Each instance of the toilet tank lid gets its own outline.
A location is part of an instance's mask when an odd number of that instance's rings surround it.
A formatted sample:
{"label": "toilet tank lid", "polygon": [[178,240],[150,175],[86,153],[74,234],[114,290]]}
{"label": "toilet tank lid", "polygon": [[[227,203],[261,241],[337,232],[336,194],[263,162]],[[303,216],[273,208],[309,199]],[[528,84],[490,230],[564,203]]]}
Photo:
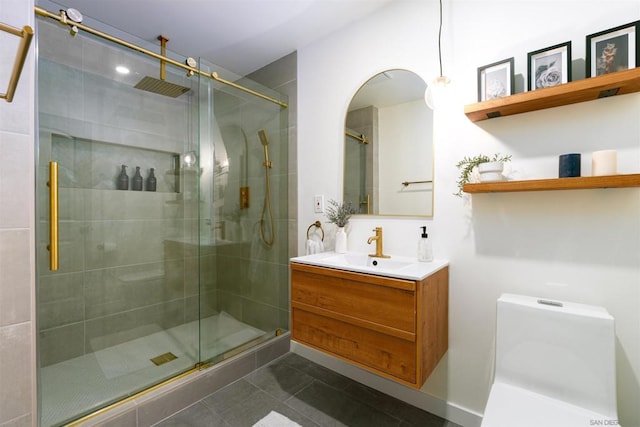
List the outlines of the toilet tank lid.
{"label": "toilet tank lid", "polygon": [[498,303],[514,304],[532,308],[582,316],[586,316],[612,320],[613,318],[604,307],[563,301],[515,294],[503,294],[498,298]]}

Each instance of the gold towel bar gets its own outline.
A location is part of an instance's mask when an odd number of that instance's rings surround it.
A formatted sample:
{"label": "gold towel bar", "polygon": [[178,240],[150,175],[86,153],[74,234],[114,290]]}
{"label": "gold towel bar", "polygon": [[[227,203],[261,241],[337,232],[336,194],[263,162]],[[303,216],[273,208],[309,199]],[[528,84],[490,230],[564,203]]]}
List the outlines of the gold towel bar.
{"label": "gold towel bar", "polygon": [[319,228],[322,234],[322,241],[324,241],[324,236],[325,238],[323,227],[322,229],[321,223],[320,221],[316,221],[308,227],[307,232],[307,240],[310,238],[309,234],[310,232],[312,227],[314,227]]}
{"label": "gold towel bar", "polygon": [[11,75],[9,81],[7,91],[6,93],[0,93],[0,98],[5,99],[8,103],[12,102],[24,64],[34,32],[30,26],[24,26],[21,30],[6,24],[0,22],[0,30],[11,34],[21,38],[16,55]]}
{"label": "gold towel bar", "polygon": [[400,183],[405,187],[406,187],[412,184],[427,183],[431,183],[434,181],[430,180],[426,180],[422,181],[407,181]]}
{"label": "gold towel bar", "polygon": [[367,138],[364,134],[358,134],[354,132],[349,130],[345,130],[345,135],[355,139],[359,141],[362,144],[369,144],[369,140]]}

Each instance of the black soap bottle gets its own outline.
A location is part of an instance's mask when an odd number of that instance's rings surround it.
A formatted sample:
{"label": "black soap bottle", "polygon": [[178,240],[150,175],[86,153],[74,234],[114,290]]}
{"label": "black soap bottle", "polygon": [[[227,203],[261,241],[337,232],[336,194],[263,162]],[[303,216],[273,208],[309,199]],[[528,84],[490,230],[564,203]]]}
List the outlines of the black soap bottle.
{"label": "black soap bottle", "polygon": [[136,170],[135,174],[132,179],[132,190],[135,191],[142,191],[143,183],[143,179],[140,173],[140,167],[136,165]]}
{"label": "black soap bottle", "polygon": [[121,171],[117,179],[116,186],[117,190],[128,190],[129,186],[129,178],[127,174],[126,173],[126,165],[122,165],[121,167]]}
{"label": "black soap bottle", "polygon": [[156,178],[154,174],[154,168],[150,168],[150,171],[146,181],[146,191],[150,191],[155,192],[156,190],[156,186],[157,182]]}

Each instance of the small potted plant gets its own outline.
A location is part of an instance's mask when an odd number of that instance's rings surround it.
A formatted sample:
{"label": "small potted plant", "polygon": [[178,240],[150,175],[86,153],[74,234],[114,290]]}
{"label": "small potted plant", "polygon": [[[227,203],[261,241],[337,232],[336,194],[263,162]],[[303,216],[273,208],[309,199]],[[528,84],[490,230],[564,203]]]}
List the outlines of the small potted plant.
{"label": "small potted plant", "polygon": [[352,215],[356,213],[356,210],[352,206],[350,202],[339,203],[332,199],[329,202],[326,215],[329,222],[334,224],[339,228],[336,232],[335,253],[345,253],[347,249],[347,236],[344,228],[348,223]]}
{"label": "small potted plant", "polygon": [[471,157],[466,156],[455,165],[461,171],[457,182],[458,190],[454,195],[462,198],[463,188],[465,184],[470,182],[473,170],[477,167],[480,174],[480,179],[482,182],[495,181],[503,179],[502,173],[505,162],[511,161],[511,155],[506,155],[496,154],[492,157],[482,154]]}

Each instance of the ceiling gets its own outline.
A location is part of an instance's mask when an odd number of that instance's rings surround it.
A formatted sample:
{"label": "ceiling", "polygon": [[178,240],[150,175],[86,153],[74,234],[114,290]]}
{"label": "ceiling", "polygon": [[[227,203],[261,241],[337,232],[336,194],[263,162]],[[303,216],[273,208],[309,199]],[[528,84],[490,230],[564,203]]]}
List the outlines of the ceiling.
{"label": "ceiling", "polygon": [[55,0],[61,9],[75,8],[85,16],[95,19],[147,41],[157,43],[156,38],[161,34],[169,38],[168,49],[183,56],[202,57],[217,65],[241,75],[245,75],[374,12],[390,2],[404,0],[101,0]]}

